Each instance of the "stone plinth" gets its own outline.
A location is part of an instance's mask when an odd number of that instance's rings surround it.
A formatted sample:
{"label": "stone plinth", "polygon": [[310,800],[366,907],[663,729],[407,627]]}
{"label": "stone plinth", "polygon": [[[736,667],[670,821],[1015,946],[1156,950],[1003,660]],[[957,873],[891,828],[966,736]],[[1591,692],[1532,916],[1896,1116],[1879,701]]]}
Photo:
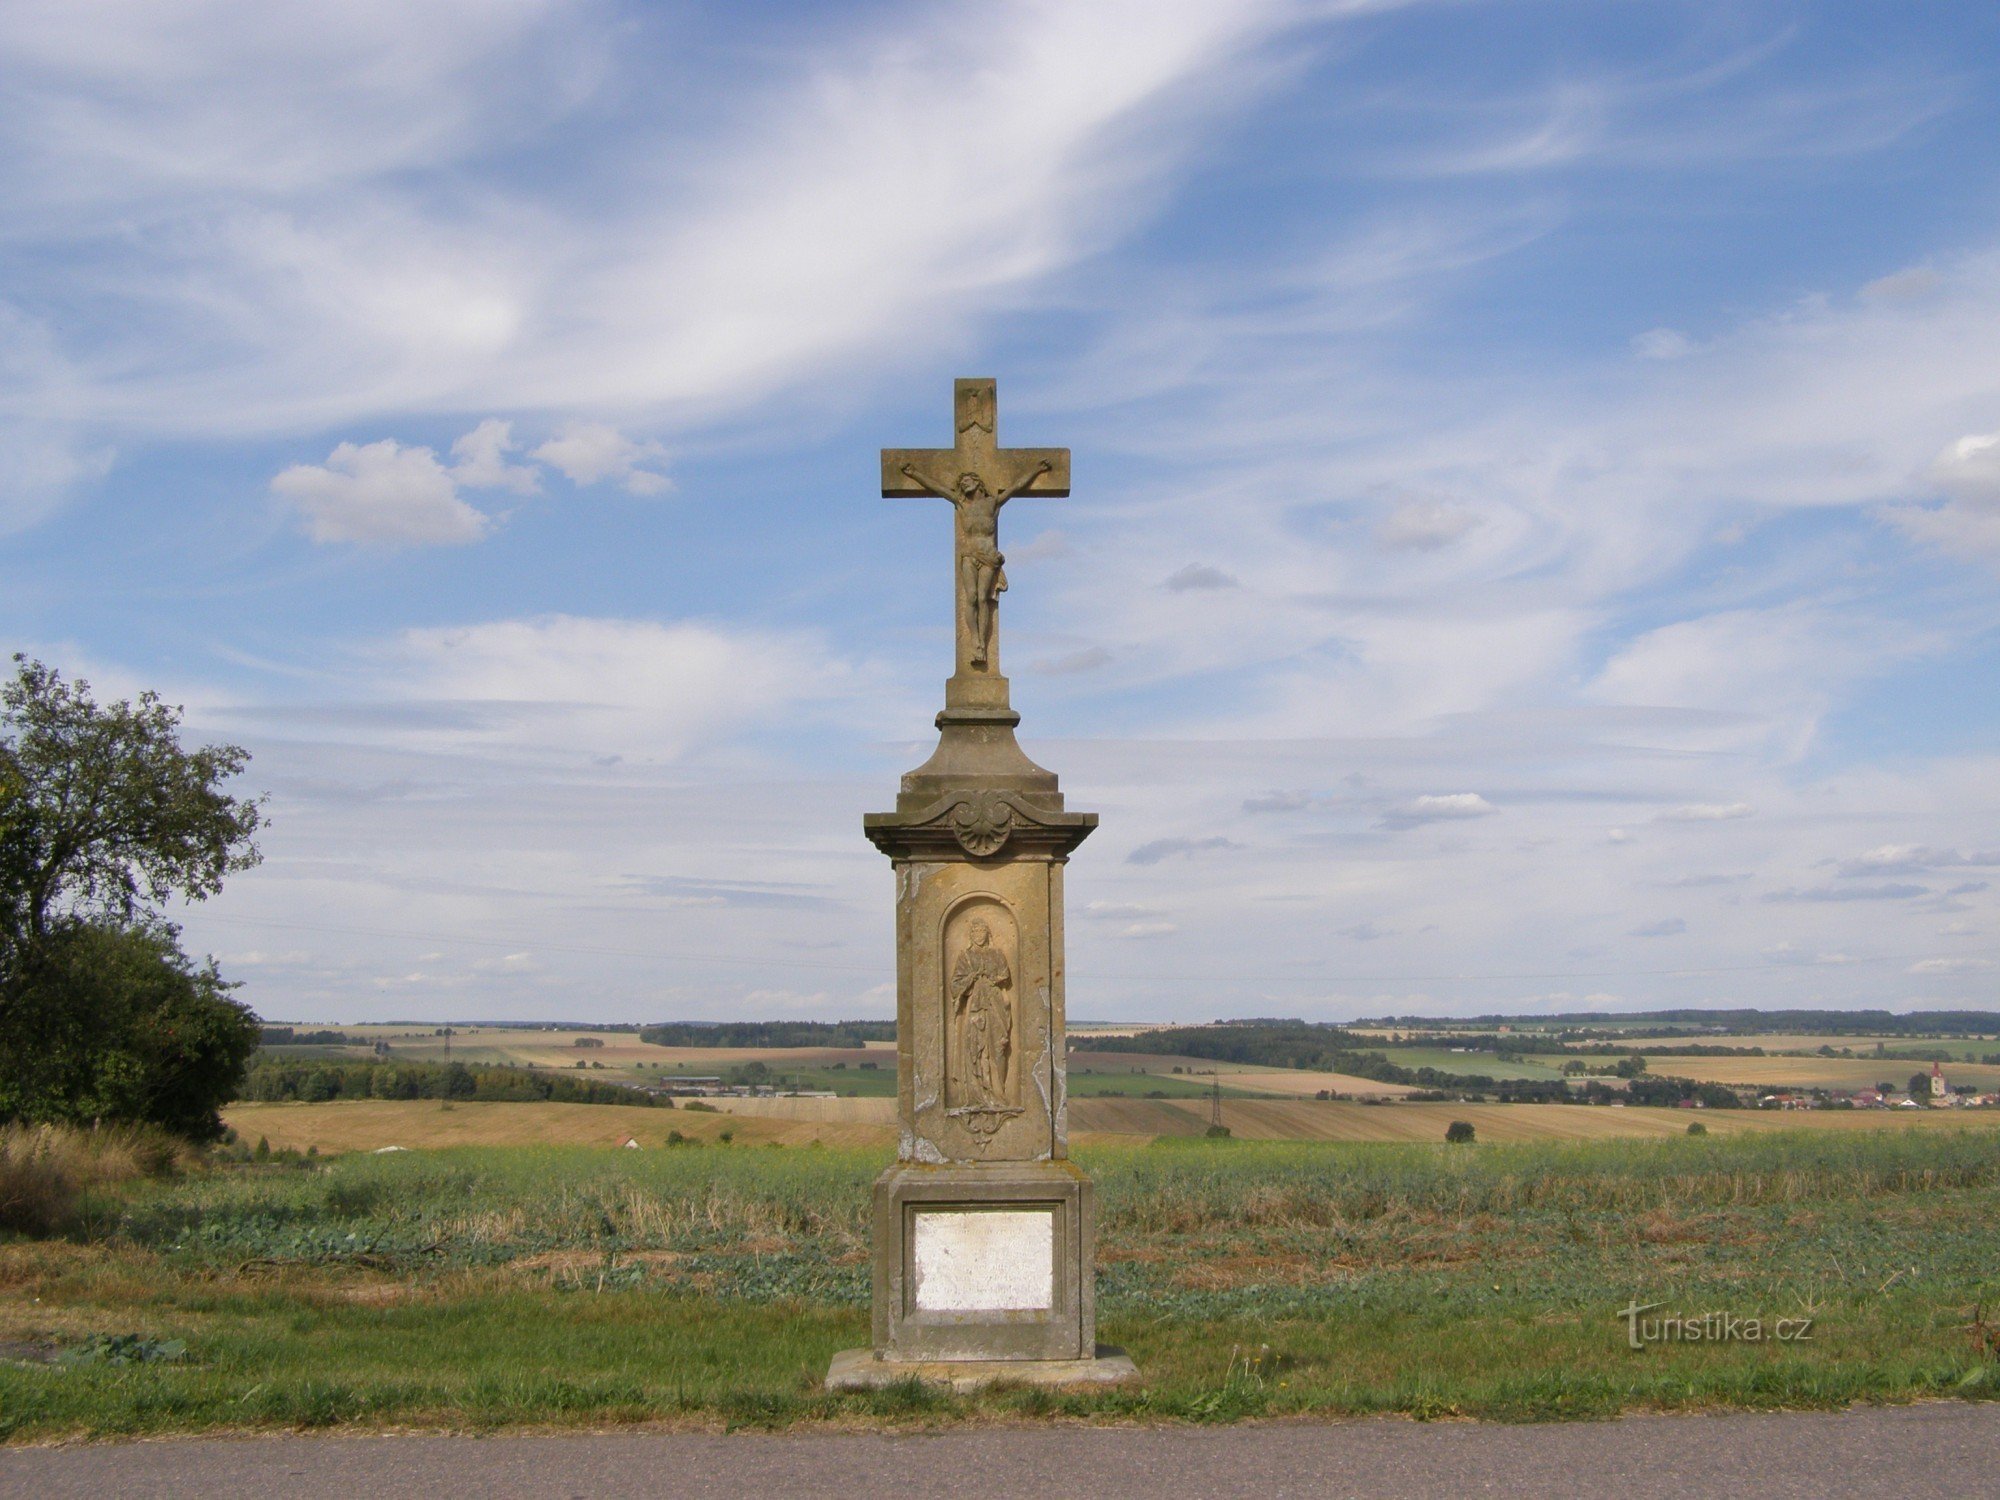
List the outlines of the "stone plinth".
{"label": "stone plinth", "polygon": [[1081,1171],[1066,1161],[948,1165],[897,1165],[878,1179],[874,1191],[874,1337],[877,1354],[902,1361],[977,1360],[1079,1360],[1095,1350],[1093,1187]]}
{"label": "stone plinth", "polygon": [[1004,1360],[900,1361],[882,1358],[869,1349],[846,1350],[834,1356],[825,1382],[829,1391],[879,1389],[913,1379],[967,1393],[998,1382],[1042,1386],[1118,1384],[1138,1379],[1138,1368],[1123,1350],[1100,1344],[1091,1358],[1071,1360]]}

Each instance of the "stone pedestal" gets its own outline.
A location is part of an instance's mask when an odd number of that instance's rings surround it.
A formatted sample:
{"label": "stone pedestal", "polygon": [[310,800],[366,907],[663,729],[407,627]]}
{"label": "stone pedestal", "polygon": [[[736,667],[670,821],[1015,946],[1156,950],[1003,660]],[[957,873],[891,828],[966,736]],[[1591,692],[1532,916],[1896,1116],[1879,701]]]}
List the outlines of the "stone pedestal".
{"label": "stone pedestal", "polygon": [[959,514],[954,579],[958,671],[948,680],[935,753],[902,779],[895,811],[865,817],[864,833],[893,862],[896,896],[900,1158],[875,1184],[873,1348],[836,1357],[829,1386],[869,1386],[947,1368],[955,1386],[996,1378],[1103,1380],[1132,1374],[1129,1359],[1100,1360],[1095,1342],[1092,1186],[1067,1159],[1062,876],[1068,856],[1096,826],[1096,815],[1066,810],[1055,775],[1031,762],[1017,744],[1007,679],[998,672],[997,597],[1005,585],[994,517],[1011,493],[1067,493],[1068,451],[997,449],[992,381],[958,381],[955,402],[959,442],[953,450],[887,450],[883,457],[883,494],[929,493],[951,499]]}
{"label": "stone pedestal", "polygon": [[882,1358],[896,1361],[1008,1360],[1075,1361],[1095,1353],[1092,1189],[1087,1177],[1067,1160],[955,1165],[898,1164],[878,1179],[874,1191],[874,1341]]}

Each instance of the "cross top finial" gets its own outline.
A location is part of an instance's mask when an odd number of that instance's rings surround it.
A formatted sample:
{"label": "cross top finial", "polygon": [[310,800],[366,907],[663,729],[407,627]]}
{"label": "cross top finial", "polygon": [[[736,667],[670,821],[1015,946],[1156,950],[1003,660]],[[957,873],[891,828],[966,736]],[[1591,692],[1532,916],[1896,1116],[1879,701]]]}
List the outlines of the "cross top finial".
{"label": "cross top finial", "polygon": [[960,378],[954,385],[954,445],[951,449],[882,450],[882,494],[887,497],[927,494],[951,501],[955,514],[954,577],[957,665],[947,689],[947,707],[1006,707],[1006,680],[998,671],[998,595],[1008,588],[997,533],[999,509],[1017,493],[1060,496],[1069,494],[1069,451],[1065,449],[1004,449],[997,447],[997,386],[992,378]]}

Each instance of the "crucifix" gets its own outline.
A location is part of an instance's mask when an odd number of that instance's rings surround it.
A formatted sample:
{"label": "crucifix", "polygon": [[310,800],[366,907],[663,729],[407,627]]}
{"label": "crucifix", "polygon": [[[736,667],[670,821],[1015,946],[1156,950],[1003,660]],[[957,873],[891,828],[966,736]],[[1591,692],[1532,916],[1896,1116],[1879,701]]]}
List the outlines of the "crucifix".
{"label": "crucifix", "polygon": [[948,703],[991,698],[991,690],[980,691],[979,678],[999,688],[1004,703],[1004,679],[998,673],[997,597],[1007,586],[996,530],[1000,507],[1017,494],[1069,495],[1070,450],[998,448],[996,381],[982,378],[955,381],[954,447],[947,449],[882,449],[882,493],[885,498],[926,494],[949,500],[955,509],[954,572],[956,671],[948,690]]}
{"label": "crucifix", "polygon": [[932,495],[951,503],[954,519],[953,587],[956,659],[929,757],[900,777],[893,811],[865,814],[862,831],[894,866],[898,1158],[874,1184],[871,1347],[839,1352],[828,1369],[828,1389],[861,1389],[938,1376],[938,1361],[954,1362],[954,1384],[1000,1379],[1103,1382],[1133,1378],[1131,1360],[1095,1344],[1094,1186],[1068,1154],[1064,883],[1068,857],[1097,826],[1097,814],[1067,808],[1057,774],[1032,762],[1015,739],[1019,722],[998,657],[997,600],[1006,582],[997,533],[998,511],[1017,494],[1069,494],[1070,451],[999,447],[993,379],[956,381],[952,447],[881,451],[883,496]]}

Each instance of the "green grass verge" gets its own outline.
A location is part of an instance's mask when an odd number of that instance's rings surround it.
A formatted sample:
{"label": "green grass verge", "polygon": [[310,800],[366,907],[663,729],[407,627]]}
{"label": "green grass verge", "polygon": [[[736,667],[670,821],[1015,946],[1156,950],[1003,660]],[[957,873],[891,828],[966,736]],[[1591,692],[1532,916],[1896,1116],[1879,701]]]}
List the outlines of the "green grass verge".
{"label": "green grass verge", "polygon": [[[1148,1378],[1138,1389],[1078,1393],[999,1389],[966,1398],[913,1389],[832,1397],[817,1384],[833,1351],[867,1341],[866,1186],[883,1163],[876,1153],[735,1148],[686,1153],[494,1148],[342,1158],[313,1168],[238,1168],[108,1196],[75,1239],[0,1243],[0,1435],[8,1439],[345,1424],[443,1426],[940,1422],[1024,1415],[1212,1421],[1251,1416],[1384,1412],[1519,1419],[1605,1415],[1633,1408],[1825,1406],[1936,1395],[1999,1396],[2000,1156],[1990,1132],[1927,1132],[1920,1137],[1790,1134],[1549,1147],[1345,1146],[1186,1141],[1086,1155],[1100,1188],[1100,1336],[1130,1349]],[[1634,1300],[1678,1313],[1814,1319],[1805,1342],[1676,1342],[1629,1349],[1618,1310]],[[181,1361],[44,1364],[34,1357],[118,1333],[186,1344]]]}

